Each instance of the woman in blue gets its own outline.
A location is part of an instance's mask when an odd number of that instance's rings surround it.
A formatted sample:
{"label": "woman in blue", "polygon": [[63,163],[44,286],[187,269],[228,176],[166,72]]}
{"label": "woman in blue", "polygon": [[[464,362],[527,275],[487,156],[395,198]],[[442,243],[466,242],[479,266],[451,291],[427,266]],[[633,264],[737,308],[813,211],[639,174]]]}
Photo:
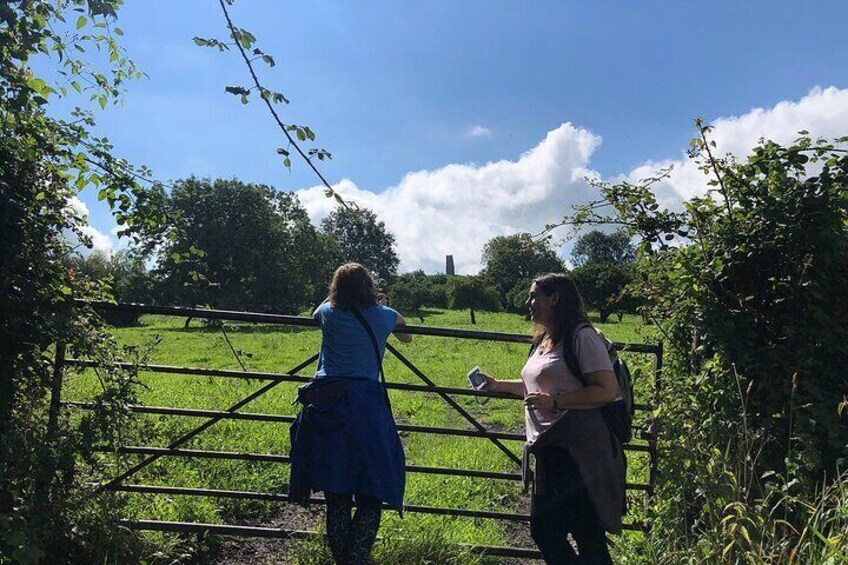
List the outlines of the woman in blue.
{"label": "woman in blue", "polygon": [[[383,502],[401,513],[405,481],[405,460],[382,378],[382,358],[388,336],[406,321],[398,312],[378,302],[378,289],[370,272],[359,263],[346,263],[335,271],[327,300],[315,310],[313,317],[320,322],[323,339],[315,378],[300,390],[297,400],[304,405],[291,430],[291,465],[290,498],[305,505],[313,491],[323,491],[327,502],[326,527],[330,549],[337,564],[354,565],[367,563],[379,527]],[[395,334],[401,342],[409,342],[413,337],[408,334]]]}

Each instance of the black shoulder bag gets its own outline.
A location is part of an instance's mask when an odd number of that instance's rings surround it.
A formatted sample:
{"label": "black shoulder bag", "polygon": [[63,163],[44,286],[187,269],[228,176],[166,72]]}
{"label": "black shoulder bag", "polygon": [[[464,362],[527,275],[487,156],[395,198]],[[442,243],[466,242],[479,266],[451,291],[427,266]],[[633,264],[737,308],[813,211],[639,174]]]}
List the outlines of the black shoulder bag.
{"label": "black shoulder bag", "polygon": [[358,310],[353,309],[352,312],[359,322],[367,332],[372,344],[378,364],[380,377],[382,382],[385,396],[385,400],[391,414],[392,409],[388,393],[386,386],[386,382],[383,370],[382,361],[377,340],[375,335],[370,325]]}

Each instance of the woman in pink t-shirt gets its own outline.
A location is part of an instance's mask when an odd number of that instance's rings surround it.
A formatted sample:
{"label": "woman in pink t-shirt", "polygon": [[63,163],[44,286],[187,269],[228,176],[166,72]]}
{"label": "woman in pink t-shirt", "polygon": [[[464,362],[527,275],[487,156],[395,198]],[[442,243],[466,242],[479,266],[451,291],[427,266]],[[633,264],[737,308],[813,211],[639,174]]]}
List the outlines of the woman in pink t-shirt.
{"label": "woman in pink t-shirt", "polygon": [[[604,531],[620,532],[623,500],[624,456],[616,456],[620,451],[597,408],[613,402],[619,393],[617,382],[604,342],[588,322],[584,304],[575,284],[567,275],[555,273],[541,276],[533,281],[526,304],[535,327],[532,350],[518,380],[499,380],[485,374],[486,390],[524,397],[527,447],[536,460],[537,481],[531,503],[531,533],[548,564],[587,563],[611,563]],[[574,374],[566,360],[566,354],[573,354],[580,375]],[[569,532],[577,546],[579,557],[567,539]]]}

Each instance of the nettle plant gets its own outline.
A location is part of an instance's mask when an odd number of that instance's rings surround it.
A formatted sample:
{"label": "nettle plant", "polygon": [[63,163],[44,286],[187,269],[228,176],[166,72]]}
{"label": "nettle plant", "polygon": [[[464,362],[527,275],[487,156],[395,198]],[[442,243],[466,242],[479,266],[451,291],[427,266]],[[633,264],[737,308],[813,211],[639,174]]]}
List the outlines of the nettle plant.
{"label": "nettle plant", "polygon": [[675,478],[660,498],[671,513],[683,508],[688,525],[698,524],[720,489],[708,469],[715,466],[716,457],[737,460],[735,488],[742,501],[760,496],[777,482],[795,492],[811,494],[845,468],[848,420],[844,409],[848,380],[843,361],[848,357],[848,161],[847,138],[833,140],[811,139],[806,131],[788,147],[762,140],[744,161],[715,156],[715,143],[709,140],[710,127],[697,120],[700,137],[693,140],[690,154],[708,177],[708,191],[673,211],[660,205],[653,189],[671,173],[667,170],[641,183],[598,183],[603,199],[576,209],[566,222],[578,225],[619,224],[638,240],[637,278],[631,285],[667,342],[669,355],[663,381],[662,432],[666,476]]}

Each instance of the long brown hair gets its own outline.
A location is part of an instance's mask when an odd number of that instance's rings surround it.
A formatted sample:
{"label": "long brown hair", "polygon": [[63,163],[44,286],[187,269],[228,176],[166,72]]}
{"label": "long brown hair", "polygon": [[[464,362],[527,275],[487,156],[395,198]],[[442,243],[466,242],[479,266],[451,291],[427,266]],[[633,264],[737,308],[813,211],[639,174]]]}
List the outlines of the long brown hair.
{"label": "long brown hair", "polygon": [[584,301],[573,279],[564,273],[548,273],[537,277],[532,282],[536,284],[536,288],[547,296],[557,293],[559,298],[553,306],[553,314],[549,329],[535,323],[533,342],[533,347],[537,347],[550,331],[550,339],[553,345],[559,343],[562,339],[567,337],[579,323],[588,323],[589,321]]}
{"label": "long brown hair", "polygon": [[329,289],[329,300],[332,306],[344,310],[363,309],[377,304],[377,285],[370,271],[359,263],[351,262],[339,266],[334,273]]}

